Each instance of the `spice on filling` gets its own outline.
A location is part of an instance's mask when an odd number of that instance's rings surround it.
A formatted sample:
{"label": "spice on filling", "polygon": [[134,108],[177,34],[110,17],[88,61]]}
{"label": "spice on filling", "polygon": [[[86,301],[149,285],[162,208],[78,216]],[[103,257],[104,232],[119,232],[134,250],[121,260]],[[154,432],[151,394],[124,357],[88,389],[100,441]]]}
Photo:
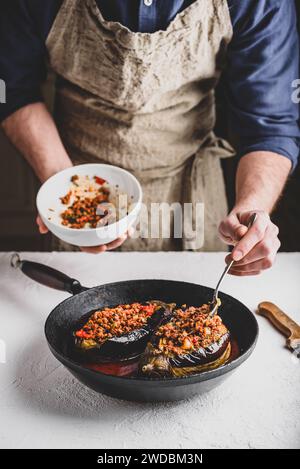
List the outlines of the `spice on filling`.
{"label": "spice on filling", "polygon": [[143,304],[139,303],[129,304],[119,305],[113,308],[106,308],[94,312],[85,325],[79,330],[75,332],[75,337],[79,339],[89,340],[90,339],[96,342],[100,345],[113,337],[118,337],[140,328],[146,324],[150,316],[157,310],[158,306],[156,303]]}
{"label": "spice on filling", "polygon": [[175,310],[172,320],[159,327],[155,334],[158,340],[158,349],[166,355],[178,355],[187,354],[202,348],[207,348],[213,343],[217,342],[222,336],[228,332],[227,328],[222,322],[221,317],[217,315],[209,317],[210,310],[209,305],[203,305],[200,307],[195,307],[179,308]]}

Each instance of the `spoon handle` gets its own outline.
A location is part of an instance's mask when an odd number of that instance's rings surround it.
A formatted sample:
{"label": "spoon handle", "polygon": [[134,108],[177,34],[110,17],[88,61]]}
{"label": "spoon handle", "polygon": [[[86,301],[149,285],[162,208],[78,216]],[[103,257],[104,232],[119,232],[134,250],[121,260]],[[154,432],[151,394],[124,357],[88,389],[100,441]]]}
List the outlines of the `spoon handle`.
{"label": "spoon handle", "polygon": [[[214,304],[217,301],[218,297],[219,288],[225,276],[231,268],[235,261],[233,259],[225,268],[221,276],[214,292],[213,301]],[[257,214],[255,213],[253,213],[250,218],[248,225],[247,224],[248,229],[252,227],[255,222],[257,218]]]}
{"label": "spoon handle", "polygon": [[218,296],[219,288],[225,276],[231,268],[234,263],[233,259],[225,268],[219,280],[215,290],[214,293],[213,299],[213,303],[215,303],[217,300]]}

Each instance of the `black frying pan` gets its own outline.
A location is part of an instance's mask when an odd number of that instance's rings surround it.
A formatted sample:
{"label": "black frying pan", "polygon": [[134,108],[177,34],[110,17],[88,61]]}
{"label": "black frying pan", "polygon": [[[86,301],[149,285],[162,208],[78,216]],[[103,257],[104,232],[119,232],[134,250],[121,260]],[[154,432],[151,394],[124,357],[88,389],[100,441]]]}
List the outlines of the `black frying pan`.
{"label": "black frying pan", "polygon": [[98,392],[117,398],[135,401],[174,401],[188,398],[194,395],[206,392],[217,386],[250,356],[256,344],[258,333],[258,325],[256,319],[249,309],[236,299],[226,294],[219,294],[222,304],[220,315],[231,333],[239,349],[239,353],[236,358],[215,370],[211,370],[185,377],[157,379],[113,376],[90,370],[74,360],[65,347],[81,317],[93,310],[107,306],[156,299],[169,303],[185,304],[198,306],[211,300],[213,292],[211,288],[190,283],[165,280],[131,280],[102,285],[92,288],[85,288],[77,281],[56,270],[44,265],[28,261],[22,261],[15,255],[12,259],[12,265],[19,268],[30,278],[46,286],[71,293],[73,296],[60,303],[48,316],[45,326],[45,333],[48,344],[53,354],[79,381]]}

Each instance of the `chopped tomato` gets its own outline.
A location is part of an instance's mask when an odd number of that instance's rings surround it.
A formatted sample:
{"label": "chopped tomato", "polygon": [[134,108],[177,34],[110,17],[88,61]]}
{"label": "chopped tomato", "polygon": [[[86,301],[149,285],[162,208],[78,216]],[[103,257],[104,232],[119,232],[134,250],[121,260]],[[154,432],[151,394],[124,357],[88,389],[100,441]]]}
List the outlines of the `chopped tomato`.
{"label": "chopped tomato", "polygon": [[155,309],[155,306],[153,305],[145,305],[147,306],[143,306],[142,309],[146,314],[150,316],[154,313]]}
{"label": "chopped tomato", "polygon": [[77,331],[75,335],[80,338],[86,339],[90,338],[90,334],[86,333],[84,330],[80,330],[78,331]]}
{"label": "chopped tomato", "polygon": [[107,182],[106,181],[106,180],[97,176],[94,177],[94,178],[97,184],[102,185]]}

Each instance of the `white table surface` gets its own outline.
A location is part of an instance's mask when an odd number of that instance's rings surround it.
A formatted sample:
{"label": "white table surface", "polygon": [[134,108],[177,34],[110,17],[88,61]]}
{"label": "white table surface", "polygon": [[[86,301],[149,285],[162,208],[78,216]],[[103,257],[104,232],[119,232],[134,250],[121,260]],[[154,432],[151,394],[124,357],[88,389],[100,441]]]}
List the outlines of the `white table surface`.
{"label": "white table surface", "polygon": [[[6,343],[6,363],[0,363],[0,448],[186,448],[300,448],[300,363],[284,346],[286,341],[264,318],[258,317],[260,328],[259,342],[252,356],[223,384],[208,394],[182,402],[165,404],[149,404],[125,402],[99,395],[79,383],[49,352],[43,332],[44,322],[51,309],[69,295],[40,286],[9,266],[10,253],[0,254],[0,339]],[[213,287],[223,267],[224,254],[164,253],[108,253],[97,256],[79,253],[24,253],[21,257],[46,263],[80,280],[83,285],[91,286],[112,281],[143,278],[160,278],[189,281]],[[260,301],[269,300],[278,304],[300,322],[300,254],[280,254],[274,267],[259,277],[251,278],[228,277],[223,284],[222,290],[237,297],[254,311]]]}

